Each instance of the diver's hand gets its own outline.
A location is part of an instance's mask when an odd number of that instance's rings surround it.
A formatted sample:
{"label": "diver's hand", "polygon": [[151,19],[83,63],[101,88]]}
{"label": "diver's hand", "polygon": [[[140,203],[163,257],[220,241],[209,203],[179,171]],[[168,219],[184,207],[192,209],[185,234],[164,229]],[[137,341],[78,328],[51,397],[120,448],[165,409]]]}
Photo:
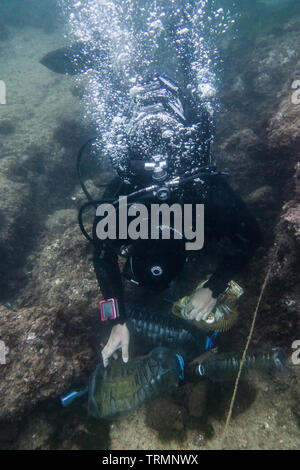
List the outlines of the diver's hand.
{"label": "diver's hand", "polygon": [[199,321],[201,320],[205,320],[209,315],[215,306],[218,299],[213,298],[212,291],[208,288],[201,288],[195,292],[192,296],[190,301],[185,308],[183,312],[183,315],[186,319]]}
{"label": "diver's hand", "polygon": [[119,349],[123,350],[122,351],[122,356],[123,362],[127,363],[129,358],[129,353],[128,353],[130,334],[125,322],[123,325],[119,324],[113,326],[109,339],[105,347],[103,348],[102,353],[104,367],[107,367],[108,363],[108,359]]}

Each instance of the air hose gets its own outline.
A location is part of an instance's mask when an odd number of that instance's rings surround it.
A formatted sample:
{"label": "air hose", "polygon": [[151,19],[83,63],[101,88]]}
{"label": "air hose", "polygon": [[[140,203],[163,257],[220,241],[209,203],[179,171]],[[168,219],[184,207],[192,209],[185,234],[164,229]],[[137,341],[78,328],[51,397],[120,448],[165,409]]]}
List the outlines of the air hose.
{"label": "air hose", "polygon": [[[79,211],[78,218],[79,225],[82,232],[86,239],[94,244],[94,240],[90,237],[85,229],[82,218],[85,210],[91,206],[96,206],[105,203],[109,203],[115,206],[119,203],[119,200],[108,199],[98,200],[94,200],[88,192],[84,184],[81,179],[80,166],[80,162],[85,146],[83,146],[79,154],[77,167],[81,185],[83,190],[87,196],[87,198],[90,200],[82,206]],[[172,180],[164,183],[165,187],[173,189],[173,187],[178,187],[192,180],[194,180],[202,176],[222,175],[226,177],[227,173],[215,171],[214,167],[210,167],[206,166],[201,168],[195,173],[191,175],[184,177],[177,177]],[[148,187],[135,191],[126,196],[127,200],[144,196],[151,192],[154,193],[162,187],[159,185],[153,185]]]}
{"label": "air hose", "polygon": [[77,169],[77,173],[80,184],[82,189],[86,196],[89,201],[90,201],[94,200],[88,191],[83,181],[81,171],[81,164],[82,158],[87,147],[90,143],[94,142],[98,138],[94,137],[85,142],[85,143],[80,149],[78,154],[76,167]]}

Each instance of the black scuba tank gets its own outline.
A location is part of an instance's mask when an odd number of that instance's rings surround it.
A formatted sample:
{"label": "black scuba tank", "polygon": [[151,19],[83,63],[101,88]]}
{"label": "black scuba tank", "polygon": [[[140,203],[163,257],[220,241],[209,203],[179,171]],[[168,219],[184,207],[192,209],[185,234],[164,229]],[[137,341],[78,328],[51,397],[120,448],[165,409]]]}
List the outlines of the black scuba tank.
{"label": "black scuba tank", "polygon": [[183,355],[185,360],[189,360],[209,349],[215,346],[214,342],[215,338],[214,334],[202,331],[185,321],[172,315],[159,314],[153,309],[144,309],[137,306],[127,307],[127,325],[134,340],[136,338],[140,339],[144,342],[145,346],[154,347],[160,346],[167,347]]}

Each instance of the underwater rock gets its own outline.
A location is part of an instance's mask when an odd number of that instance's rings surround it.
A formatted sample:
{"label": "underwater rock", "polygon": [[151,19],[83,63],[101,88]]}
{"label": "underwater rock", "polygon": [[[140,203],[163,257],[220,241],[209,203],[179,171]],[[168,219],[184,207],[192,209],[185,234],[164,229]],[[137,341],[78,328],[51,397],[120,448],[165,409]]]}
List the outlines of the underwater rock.
{"label": "underwater rock", "polygon": [[287,32],[292,31],[299,31],[300,29],[300,18],[296,16],[294,17],[284,25],[283,30]]}
{"label": "underwater rock", "polygon": [[291,202],[286,204],[283,209],[284,211],[281,217],[281,219],[283,223],[286,227],[288,232],[292,234],[297,243],[300,244],[300,202],[298,201],[293,201]]}
{"label": "underwater rock", "polygon": [[176,434],[182,433],[184,431],[187,419],[187,414],[185,408],[175,403],[169,398],[159,398],[150,403],[147,408],[147,415],[146,420],[148,426],[159,432],[160,436],[164,438],[169,438]]}
{"label": "underwater rock", "polygon": [[189,393],[188,402],[188,407],[189,415],[195,417],[199,418],[204,416],[206,412],[206,403],[207,383],[205,382],[200,382],[194,386],[193,387],[190,394]]}
{"label": "underwater rock", "polygon": [[[69,320],[74,326],[78,324],[78,326],[84,329],[84,323],[90,321],[95,318],[95,313],[98,312],[98,304],[102,297],[95,275],[92,259],[92,249],[91,245],[87,243],[78,227],[69,229],[57,238],[53,238],[52,234],[45,238],[35,258],[35,265],[32,274],[32,278],[24,290],[20,293],[19,300],[22,305],[30,306],[35,305],[45,305],[63,309],[66,316],[69,315]],[[77,315],[73,315],[75,311],[82,312],[83,317],[80,319]]]}
{"label": "underwater rock", "polygon": [[292,150],[298,152],[300,140],[300,125],[299,106],[292,102],[294,90],[291,89],[287,91],[288,95],[283,100],[280,104],[276,112],[272,116],[269,121],[269,124],[267,129],[268,135],[268,142],[273,151],[276,150],[282,149],[282,151]]}
{"label": "underwater rock", "polygon": [[[300,187],[299,183],[300,171],[299,159],[300,129],[299,104],[293,99],[297,90],[291,86],[294,80],[300,79],[300,53],[294,46],[300,41],[299,15],[290,21],[279,35],[258,38],[256,46],[249,51],[249,55],[236,53],[232,70],[228,71],[222,89],[223,110],[218,122],[215,152],[219,167],[230,173],[230,181],[244,198],[259,221],[263,236],[263,244],[252,261],[245,280],[245,293],[241,302],[241,320],[236,332],[232,331],[228,340],[224,337],[225,347],[237,349],[243,347],[248,333],[258,294],[262,286],[267,266],[272,263],[271,276],[262,301],[252,342],[258,348],[263,344],[283,347],[289,356],[291,352],[291,345],[295,338],[295,332],[300,331],[299,294],[300,262]],[[297,383],[290,381],[289,397],[294,396],[292,410],[299,424],[299,378]],[[245,129],[251,129],[257,138],[251,146],[250,133],[246,134]],[[210,415],[219,403],[214,403],[208,410]],[[278,248],[276,258],[274,248]],[[287,401],[287,408],[292,405]],[[238,84],[236,78],[239,73]]]}
{"label": "underwater rock", "polygon": [[[75,382],[82,381],[86,383],[92,366],[91,331],[90,325],[85,321],[85,326],[78,330],[71,327],[63,312],[58,309],[37,307],[17,310],[12,310],[5,307],[0,307],[0,323],[1,339],[9,349],[9,353],[6,357],[6,364],[0,365],[0,395],[1,399],[0,422],[18,420],[26,413],[30,411],[38,404],[48,399],[57,397]],[[74,310],[72,315],[77,316]]]}
{"label": "underwater rock", "polygon": [[[81,422],[77,422],[77,424],[75,420],[71,420],[63,426],[63,431],[65,436],[64,440],[62,440],[61,444],[60,449],[64,450],[68,450],[72,449],[73,450],[88,449],[91,447],[88,445],[89,441],[97,441],[97,436],[92,433],[85,424]],[[101,430],[98,431],[101,433]],[[100,440],[99,436],[98,440]]]}
{"label": "underwater rock", "polygon": [[299,169],[299,164],[295,165],[294,176],[291,180],[287,179],[284,189],[285,193],[292,199],[283,205],[281,212],[279,221],[275,229],[275,245],[271,249],[268,257],[265,261],[267,264],[272,263],[272,269],[269,284],[266,290],[265,300],[262,306],[260,326],[255,333],[258,342],[263,342],[267,337],[273,341],[273,344],[284,347],[290,352],[290,346],[295,338],[295,332],[300,330],[300,314],[299,310],[300,300],[299,286],[300,270],[300,251],[299,247],[300,237],[300,203],[299,196],[300,190]]}
{"label": "underwater rock", "polygon": [[20,261],[23,257],[26,250],[26,246],[31,236],[31,230],[34,226],[34,211],[32,206],[31,189],[27,186],[23,184],[14,182],[8,179],[4,175],[0,175],[0,213],[1,217],[0,222],[0,256],[1,260],[0,275],[0,281],[6,276],[10,268],[16,265],[20,266]]}
{"label": "underwater rock", "polygon": [[[216,140],[214,152],[219,167],[230,172],[230,181],[243,197],[246,197],[259,187],[272,186],[276,201],[278,192],[282,189],[282,182],[288,178],[285,166],[288,162],[287,156],[283,157],[281,151],[288,151],[292,144],[295,149],[299,140],[299,108],[291,103],[292,90],[291,85],[291,79],[299,77],[299,70],[300,51],[295,46],[300,41],[300,30],[295,28],[283,30],[280,35],[261,34],[256,37],[255,42],[245,55],[245,45],[241,42],[237,43],[231,47],[237,47],[230,63],[230,68],[226,72],[220,92],[220,96],[223,107],[216,128]],[[293,24],[298,18],[294,17]],[[256,210],[254,206],[254,215]]]}
{"label": "underwater rock", "polygon": [[[96,174],[94,180],[86,179],[84,183],[88,192],[97,200],[101,199],[105,188],[97,185],[97,176]],[[79,210],[81,206],[87,202],[87,199],[80,186],[76,186],[73,191],[71,195],[71,199],[75,207]],[[112,178],[112,174],[104,174],[101,172],[101,184],[108,184]],[[92,215],[89,220],[92,221]],[[77,218],[76,221],[77,224]]]}
{"label": "underwater rock", "polygon": [[300,430],[300,376],[298,373],[298,375],[295,379],[292,389],[293,390],[292,395],[292,408],[291,408],[296,420],[297,424]]}
{"label": "underwater rock", "polygon": [[61,209],[50,215],[47,220],[45,225],[48,232],[50,232],[53,234],[63,233],[66,229],[72,226],[74,227],[77,223],[77,211],[74,209]]}
{"label": "underwater rock", "polygon": [[[295,262],[300,254],[299,248],[300,240],[300,163],[295,164],[295,171],[294,176],[292,181],[294,184],[294,191],[291,193],[292,199],[288,202],[283,205],[280,221],[278,225],[278,231],[287,236],[291,237],[298,245],[295,246]],[[290,189],[292,185],[288,184],[288,189]]]}
{"label": "underwater rock", "polygon": [[40,412],[38,412],[26,419],[24,423],[17,439],[16,448],[18,450],[44,450],[49,449],[49,442],[53,433],[55,428],[50,422],[46,415]]}
{"label": "underwater rock", "polygon": [[266,208],[273,208],[276,203],[276,201],[274,197],[274,192],[272,187],[270,186],[263,186],[253,191],[246,199],[246,201],[249,205],[254,206],[265,209]]}
{"label": "underwater rock", "polygon": [[[87,129],[84,128],[79,120],[74,119],[72,120],[63,120],[60,124],[55,130],[53,134],[53,138],[64,148],[70,149],[78,153],[80,146],[80,142],[84,142],[88,140],[92,136],[96,134],[93,128]],[[74,164],[74,170],[75,168],[75,162]]]}
{"label": "underwater rock", "polygon": [[249,151],[258,147],[260,143],[260,141],[258,137],[252,129],[243,129],[230,136],[230,138],[223,144],[223,148],[229,151],[233,151],[235,149],[240,147],[245,149]]}

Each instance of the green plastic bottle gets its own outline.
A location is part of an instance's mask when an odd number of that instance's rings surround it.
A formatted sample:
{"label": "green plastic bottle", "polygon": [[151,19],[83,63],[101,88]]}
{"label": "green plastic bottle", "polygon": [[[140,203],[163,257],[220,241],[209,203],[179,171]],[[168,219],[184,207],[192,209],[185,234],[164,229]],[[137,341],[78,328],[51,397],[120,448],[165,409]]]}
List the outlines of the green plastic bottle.
{"label": "green plastic bottle", "polygon": [[[265,352],[257,351],[248,353],[245,358],[240,378],[242,380],[252,381],[261,380],[262,377],[267,378],[271,378],[276,375],[283,376],[288,375],[288,369],[286,365],[284,354],[281,348],[273,348]],[[209,379],[216,382],[223,381],[235,381],[241,363],[242,357],[241,353],[219,353],[211,355],[206,359],[195,367],[195,374],[198,376]]]}
{"label": "green plastic bottle", "polygon": [[99,364],[90,379],[89,386],[89,414],[98,419],[105,419],[128,412],[148,401],[162,395],[171,394],[177,389],[180,379],[183,378],[183,360],[180,355],[176,354],[167,348],[160,347],[155,349],[148,355],[130,360],[126,365],[121,361],[114,361],[106,368]]}

